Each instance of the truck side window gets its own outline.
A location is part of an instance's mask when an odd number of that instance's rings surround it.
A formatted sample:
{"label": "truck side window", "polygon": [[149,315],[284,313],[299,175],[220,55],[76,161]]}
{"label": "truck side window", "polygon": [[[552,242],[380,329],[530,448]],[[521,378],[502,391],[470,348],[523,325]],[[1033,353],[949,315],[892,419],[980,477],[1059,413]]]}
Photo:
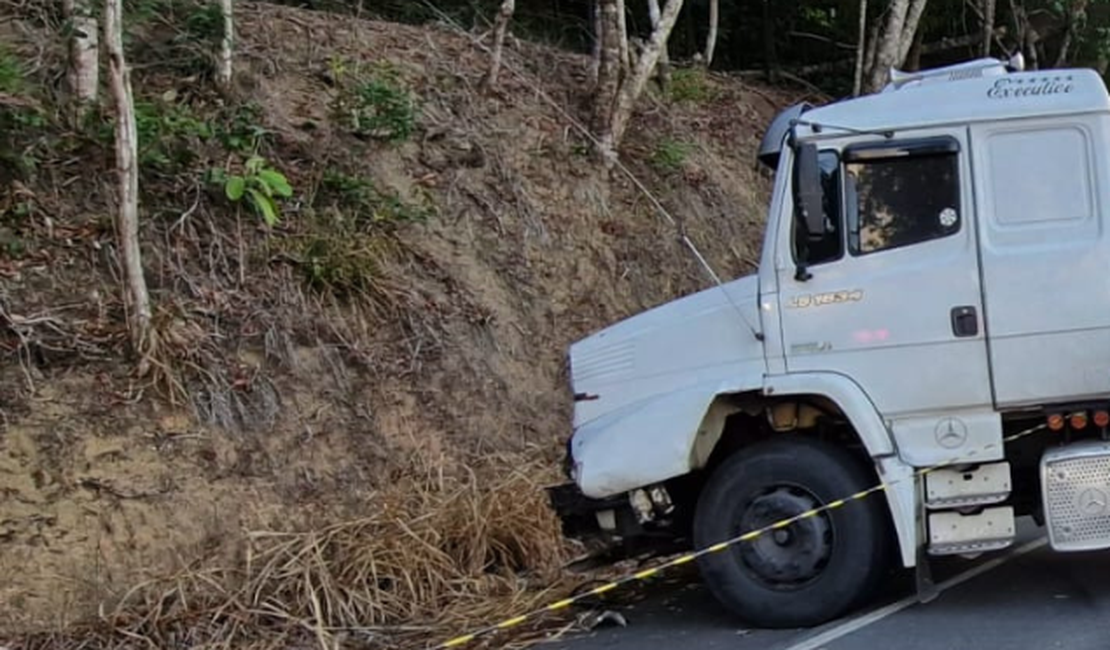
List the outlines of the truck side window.
{"label": "truck side window", "polygon": [[818,238],[810,237],[804,226],[800,224],[795,225],[794,253],[797,261],[804,259],[807,265],[814,265],[834,261],[842,257],[844,248],[843,223],[841,204],[840,183],[841,175],[839,154],[833,150],[820,151],[818,159],[821,172],[822,197],[826,226],[826,233]]}
{"label": "truck side window", "polygon": [[959,231],[961,221],[959,187],[958,159],[955,153],[945,152],[847,163],[845,183],[848,198],[849,246],[853,255],[862,255],[924,242],[948,236]]}

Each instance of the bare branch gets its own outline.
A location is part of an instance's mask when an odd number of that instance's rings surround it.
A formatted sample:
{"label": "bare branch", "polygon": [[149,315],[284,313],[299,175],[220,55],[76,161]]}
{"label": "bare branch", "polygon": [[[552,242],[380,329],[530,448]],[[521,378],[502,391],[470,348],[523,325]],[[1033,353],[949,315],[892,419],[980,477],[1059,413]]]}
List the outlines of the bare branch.
{"label": "bare branch", "polygon": [[233,9],[233,0],[218,0],[221,12],[223,27],[219,56],[219,64],[217,74],[217,81],[222,88],[230,88],[233,75],[234,22]]}
{"label": "bare branch", "polygon": [[710,0],[709,7],[709,26],[704,57],[706,68],[710,67],[713,61],[718,37],[719,27],[719,0]]}
{"label": "bare branch", "polygon": [[117,228],[124,263],[130,310],[130,326],[133,345],[137,353],[143,354],[150,339],[151,312],[150,299],[142,267],[138,231],[138,192],[137,135],[132,88],[124,53],[121,0],[105,0],[104,28],[109,60],[109,79],[116,110],[116,164],[119,183],[119,208]]}
{"label": "bare branch", "polygon": [[867,22],[868,0],[860,0],[859,10],[858,33],[858,42],[856,48],[856,57],[853,87],[853,96],[859,96],[862,88],[862,84],[864,61],[867,45],[867,35],[866,30]]}
{"label": "bare branch", "polygon": [[484,88],[490,89],[496,86],[502,62],[505,37],[511,20],[515,11],[515,0],[503,0],[495,25],[491,64],[487,75],[482,84]]}
{"label": "bare branch", "polygon": [[99,40],[97,20],[93,14],[88,0],[63,0],[63,10],[70,27],[68,85],[76,104],[76,113],[79,118],[83,116],[90,106],[94,105],[98,99],[99,79]]}

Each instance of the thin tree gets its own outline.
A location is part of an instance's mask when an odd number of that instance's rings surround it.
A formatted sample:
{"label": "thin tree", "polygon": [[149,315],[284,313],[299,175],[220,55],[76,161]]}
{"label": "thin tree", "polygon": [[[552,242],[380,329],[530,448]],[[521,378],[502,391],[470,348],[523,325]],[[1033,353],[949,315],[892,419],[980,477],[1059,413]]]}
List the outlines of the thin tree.
{"label": "thin tree", "polygon": [[601,134],[607,130],[620,88],[621,78],[620,21],[618,15],[621,6],[618,0],[598,0],[598,44],[597,79],[594,106],[594,131]]}
{"label": "thin tree", "polygon": [[711,66],[714,58],[717,43],[719,28],[719,0],[710,0],[709,7],[709,23],[708,32],[704,56],[704,63],[707,69]]}
{"label": "thin tree", "polygon": [[[654,29],[641,54],[631,75],[613,82],[599,83],[599,90],[605,87],[606,93],[598,92],[598,111],[602,118],[599,139],[598,152],[607,167],[611,167],[616,161],[616,150],[622,140],[636,104],[653,73],[666,43],[674,27],[683,4],[683,0],[670,0],[663,10],[658,27]],[[611,31],[614,40],[619,38],[619,21],[614,18],[603,19],[607,39],[603,51],[602,71],[613,68],[612,64],[604,60],[610,57],[619,57],[619,46],[613,47],[608,44]],[[616,8],[617,0],[604,0],[603,6],[612,5],[611,14]]]}
{"label": "thin tree", "polygon": [[218,0],[223,26],[221,39],[217,72],[217,81],[220,86],[226,89],[231,86],[233,75],[234,22],[233,7],[233,0]]}
{"label": "thin tree", "polygon": [[898,40],[899,45],[897,59],[889,65],[899,66],[904,64],[915,42],[920,21],[927,4],[927,0],[911,0],[909,9],[903,24],[901,35]]}
{"label": "thin tree", "polygon": [[867,22],[868,0],[860,0],[859,6],[858,37],[855,66],[853,88],[853,96],[857,96],[861,95],[863,76],[864,64],[867,47]]}
{"label": "thin tree", "polygon": [[627,8],[625,0],[618,0],[619,35],[620,33],[619,43],[621,62],[623,69],[627,71],[631,68],[632,62],[632,57],[628,34],[627,19]]}
{"label": "thin tree", "polygon": [[981,0],[982,21],[983,33],[981,47],[981,54],[984,58],[990,56],[991,49],[994,36],[994,27],[996,8],[996,0]]}
{"label": "thin tree", "polygon": [[515,11],[515,0],[503,0],[496,21],[494,31],[494,42],[490,67],[488,72],[483,82],[483,87],[489,89],[496,86],[502,63],[504,44],[510,22]]}
{"label": "thin tree", "polygon": [[130,330],[133,347],[138,354],[145,355],[150,338],[151,310],[149,294],[143,273],[138,232],[138,193],[137,132],[130,74],[124,54],[121,0],[104,0],[104,39],[108,52],[109,80],[116,111],[115,149],[118,180],[119,210],[117,217],[117,229],[124,266]]}
{"label": "thin tree", "polygon": [[928,0],[893,0],[888,10],[887,21],[876,43],[874,59],[866,76],[865,91],[876,92],[884,86],[888,79],[889,70],[902,64],[914,42],[916,31]]}
{"label": "thin tree", "polygon": [[99,83],[99,40],[97,20],[93,14],[89,0],[63,0],[63,9],[69,32],[68,44],[69,48],[68,85],[74,101],[78,118],[82,118],[89,108],[95,105],[98,99]]}
{"label": "thin tree", "polygon": [[[664,44],[657,67],[659,84],[665,90],[669,87],[671,78],[668,46]],[[661,16],[661,12],[659,0],[647,0],[650,21],[652,30],[658,29]]]}
{"label": "thin tree", "polygon": [[592,39],[591,62],[589,73],[590,82],[595,85],[598,84],[600,67],[602,58],[602,46],[604,29],[601,4],[602,0],[591,0],[589,4],[593,41]]}

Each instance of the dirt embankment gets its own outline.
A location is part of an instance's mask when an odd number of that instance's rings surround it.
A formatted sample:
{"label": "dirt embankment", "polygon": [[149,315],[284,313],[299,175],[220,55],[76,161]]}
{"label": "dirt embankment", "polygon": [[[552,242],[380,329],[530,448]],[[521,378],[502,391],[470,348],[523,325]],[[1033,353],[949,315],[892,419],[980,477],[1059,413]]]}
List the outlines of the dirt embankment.
{"label": "dirt embankment", "polygon": [[[532,603],[558,582],[563,549],[539,488],[555,480],[570,415],[562,364],[567,344],[602,325],[705,286],[704,276],[643,195],[622,177],[603,178],[567,118],[587,119],[586,61],[526,43],[511,48],[500,89],[478,92],[486,59],[466,34],[380,23],[240,1],[237,89],[223,98],[194,70],[197,5],[185,0],[149,0],[159,10],[136,16],[131,42],[143,140],[143,253],[156,307],[158,355],[142,377],[127,353],[114,232],[110,115],[76,128],[51,107],[64,50],[48,16],[13,12],[0,31],[24,80],[7,91],[38,106],[0,105],[9,141],[0,151],[0,635],[75,630],[108,642],[249,641],[266,629],[283,638],[359,626],[372,644],[425,637]],[[767,185],[753,165],[757,136],[787,95],[725,79],[684,73],[671,95],[647,99],[628,137],[622,157],[669,209],[724,277],[749,271],[757,256]],[[294,188],[271,228],[246,204],[231,203],[222,184],[256,152]],[[98,623],[84,623],[100,606],[107,615]],[[156,588],[129,590],[151,579]]]}

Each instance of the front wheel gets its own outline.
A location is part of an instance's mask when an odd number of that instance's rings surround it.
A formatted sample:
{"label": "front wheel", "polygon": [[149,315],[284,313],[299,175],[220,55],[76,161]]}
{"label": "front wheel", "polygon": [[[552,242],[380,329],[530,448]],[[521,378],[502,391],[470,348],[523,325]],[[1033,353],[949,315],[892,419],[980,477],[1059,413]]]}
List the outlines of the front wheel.
{"label": "front wheel", "polygon": [[[890,532],[881,492],[827,511],[699,558],[700,570],[709,589],[723,605],[751,624],[769,628],[807,627],[823,623],[847,612],[869,596],[889,564]],[[865,490],[873,485],[863,464],[841,448],[807,438],[790,438],[760,444],[736,453],[717,468],[702,491],[694,516],[693,536],[696,548],[705,548]]]}

